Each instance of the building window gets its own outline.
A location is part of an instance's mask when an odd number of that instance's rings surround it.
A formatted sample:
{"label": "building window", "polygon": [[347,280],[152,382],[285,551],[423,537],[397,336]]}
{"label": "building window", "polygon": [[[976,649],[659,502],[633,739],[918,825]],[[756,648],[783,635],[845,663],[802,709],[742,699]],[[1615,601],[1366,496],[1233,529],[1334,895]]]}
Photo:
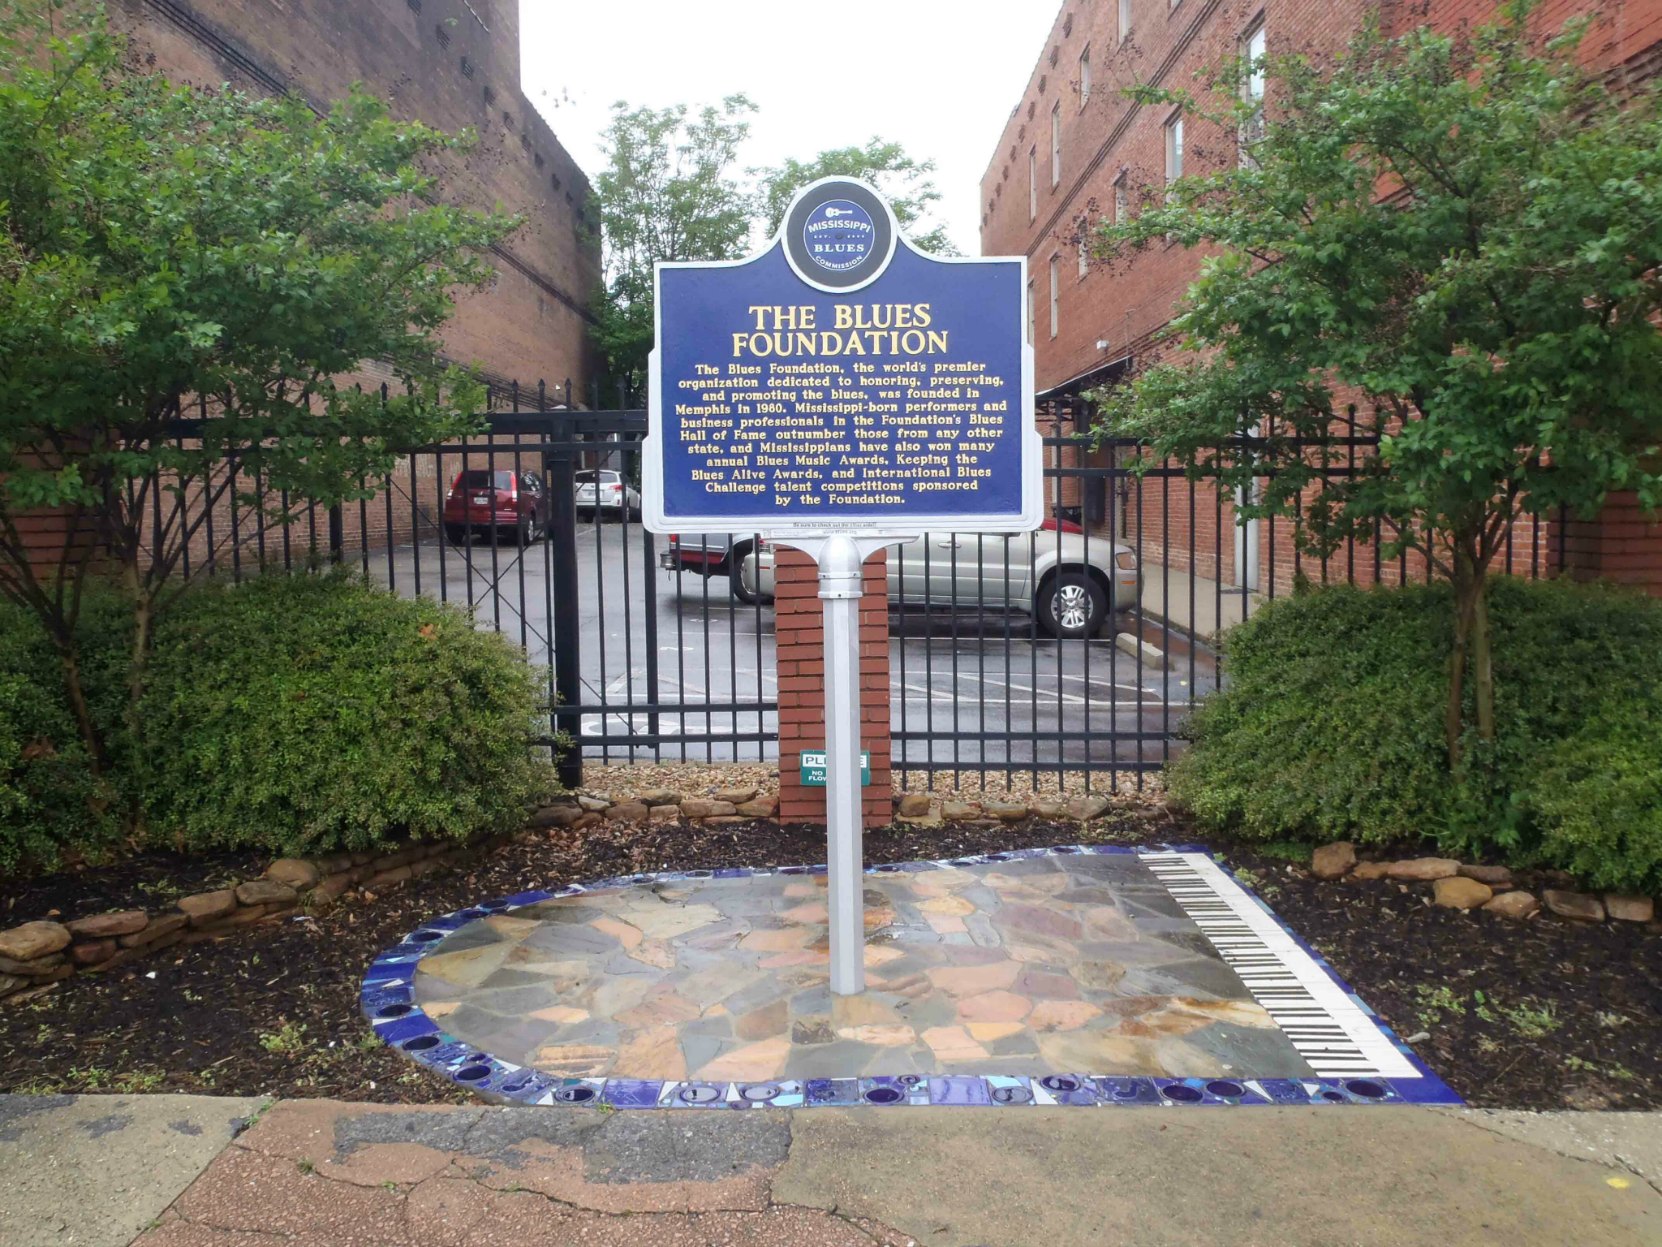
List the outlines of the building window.
{"label": "building window", "polygon": [[406,0],[407,5],[413,12],[420,13],[422,9],[422,0]]}
{"label": "building window", "polygon": [[1113,223],[1117,225],[1125,223],[1127,219],[1127,196],[1126,173],[1120,172],[1113,185]]}
{"label": "building window", "polygon": [[1027,286],[1027,337],[1029,344],[1033,344],[1036,337],[1035,289],[1033,281],[1030,279]]}
{"label": "building window", "polygon": [[1239,136],[1240,162],[1243,166],[1255,166],[1250,150],[1264,135],[1265,65],[1267,47],[1264,23],[1261,17],[1242,39],[1242,100],[1249,110],[1244,118]]}
{"label": "building window", "polygon": [[1077,276],[1082,281],[1087,275],[1089,270],[1091,249],[1091,228],[1089,214],[1081,216],[1078,221],[1076,242],[1077,252]]}
{"label": "building window", "polygon": [[1051,182],[1052,188],[1060,184],[1062,170],[1062,154],[1060,100],[1052,108],[1051,125]]}
{"label": "building window", "polygon": [[1049,337],[1053,339],[1057,338],[1059,327],[1059,293],[1060,289],[1059,272],[1059,256],[1053,255],[1049,262],[1050,293],[1049,310]]}
{"label": "building window", "polygon": [[1169,186],[1183,176],[1184,119],[1179,111],[1169,119],[1165,126],[1165,182]]}
{"label": "building window", "polygon": [[1080,108],[1083,109],[1088,103],[1093,86],[1090,53],[1088,45],[1079,57],[1079,84]]}
{"label": "building window", "polygon": [[451,41],[451,37],[449,33],[441,23],[435,26],[435,35],[441,47],[448,47]]}
{"label": "building window", "polygon": [[1123,43],[1129,37],[1132,27],[1132,0],[1118,0],[1118,40]]}
{"label": "building window", "polygon": [[475,69],[472,63],[468,57],[464,56],[460,58],[460,69],[464,77],[470,78],[474,77]]}
{"label": "building window", "polygon": [[1038,201],[1037,188],[1037,167],[1036,146],[1029,151],[1029,175],[1030,187],[1029,208],[1030,222],[1036,219]]}

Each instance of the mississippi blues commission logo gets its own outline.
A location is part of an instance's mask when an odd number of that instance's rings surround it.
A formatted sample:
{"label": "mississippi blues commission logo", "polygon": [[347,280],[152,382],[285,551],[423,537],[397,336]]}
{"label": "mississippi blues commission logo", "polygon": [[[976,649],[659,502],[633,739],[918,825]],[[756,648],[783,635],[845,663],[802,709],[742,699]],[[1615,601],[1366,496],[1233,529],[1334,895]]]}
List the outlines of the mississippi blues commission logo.
{"label": "mississippi blues commission logo", "polygon": [[862,206],[846,199],[834,199],[820,205],[809,214],[803,228],[803,241],[807,256],[816,265],[829,272],[843,273],[858,267],[872,255],[878,244],[877,229],[870,213]]}

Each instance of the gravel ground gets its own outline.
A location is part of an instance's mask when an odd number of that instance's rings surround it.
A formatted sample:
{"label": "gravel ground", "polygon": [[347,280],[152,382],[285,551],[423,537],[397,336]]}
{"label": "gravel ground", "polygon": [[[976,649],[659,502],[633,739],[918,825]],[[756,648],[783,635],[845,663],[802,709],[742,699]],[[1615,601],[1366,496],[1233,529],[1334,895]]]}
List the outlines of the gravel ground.
{"label": "gravel ground", "polygon": [[[914,770],[897,777],[896,791],[911,793],[932,793],[945,799],[1011,801],[1080,796],[1090,793],[1110,796],[1118,804],[1155,806],[1165,798],[1163,779],[1155,773],[1085,771],[1020,773],[1008,777],[1002,772],[936,770],[933,774]],[[670,787],[686,796],[706,796],[717,790],[752,787],[764,792],[777,791],[777,768],[771,763],[667,763],[584,767],[584,790],[620,799],[656,788]]]}

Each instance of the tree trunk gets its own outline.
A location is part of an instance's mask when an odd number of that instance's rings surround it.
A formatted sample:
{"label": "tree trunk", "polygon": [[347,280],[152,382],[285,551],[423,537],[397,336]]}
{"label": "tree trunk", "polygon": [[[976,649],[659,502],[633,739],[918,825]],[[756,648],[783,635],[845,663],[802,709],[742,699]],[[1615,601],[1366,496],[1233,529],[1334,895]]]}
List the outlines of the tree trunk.
{"label": "tree trunk", "polygon": [[108,770],[108,759],[104,741],[87,703],[79,662],[79,652],[73,638],[55,638],[63,673],[65,691],[82,740],[88,751],[90,767],[95,776],[102,776]]}
{"label": "tree trunk", "polygon": [[1494,685],[1489,613],[1486,589],[1486,569],[1478,566],[1475,577],[1474,601],[1470,642],[1474,686],[1473,690],[1479,739],[1491,745],[1495,738]]}
{"label": "tree trunk", "polygon": [[1445,716],[1445,740],[1450,772],[1457,769],[1463,758],[1462,740],[1465,728],[1464,696],[1466,674],[1482,585],[1472,560],[1457,541],[1454,554],[1453,584],[1455,603],[1454,637],[1451,655]]}

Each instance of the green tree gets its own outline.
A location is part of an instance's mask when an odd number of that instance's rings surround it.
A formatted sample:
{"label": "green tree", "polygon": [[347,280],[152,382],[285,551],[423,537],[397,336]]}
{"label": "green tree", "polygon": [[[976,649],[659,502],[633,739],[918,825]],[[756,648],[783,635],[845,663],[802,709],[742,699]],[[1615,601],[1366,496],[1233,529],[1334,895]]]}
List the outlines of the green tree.
{"label": "green tree", "polygon": [[900,144],[873,137],[865,145],[826,150],[807,162],[788,159],[780,166],[758,170],[758,208],[765,234],[770,238],[779,228],[792,198],[802,188],[826,177],[844,176],[862,179],[877,187],[891,203],[901,228],[915,245],[926,251],[948,256],[959,254],[942,225],[928,225],[927,216],[942,196],[933,183],[934,162],[909,157]]}
{"label": "green tree", "polygon": [[[1391,40],[1370,29],[1335,66],[1273,60],[1268,122],[1239,100],[1240,63],[1226,67],[1213,84],[1221,105],[1169,91],[1139,90],[1143,103],[1176,104],[1228,135],[1254,136],[1247,153],[1148,193],[1135,220],[1102,229],[1101,254],[1122,261],[1172,240],[1207,253],[1168,335],[1182,353],[1147,368],[1130,385],[1101,394],[1104,428],[1147,439],[1152,451],[1233,488],[1261,479],[1259,501],[1241,516],[1293,516],[1303,545],[1316,554],[1382,529],[1387,557],[1414,550],[1453,585],[1454,638],[1444,728],[1451,767],[1459,764],[1472,732],[1485,745],[1494,739],[1494,686],[1485,582],[1515,520],[1567,507],[1591,514],[1612,490],[1635,489],[1647,507],[1662,500],[1662,335],[1662,118],[1656,86],[1622,92],[1578,64],[1579,26],[1546,41],[1530,35],[1531,3],[1512,3],[1494,24],[1463,40],[1421,29]],[[1383,413],[1383,445],[1350,476],[1328,477],[1321,466],[1334,439],[1352,433],[1344,412],[1350,400]]]}
{"label": "green tree", "polygon": [[596,338],[612,377],[642,389],[654,336],[654,265],[659,261],[735,260],[746,253],[750,231],[751,202],[733,174],[738,150],[750,131],[747,118],[755,106],[740,94],[690,116],[686,105],[657,110],[616,103],[602,142],[608,164],[594,182],[593,201],[604,239],[604,287],[595,295]]}
{"label": "green tree", "polygon": [[[467,144],[419,125],[392,122],[383,104],[356,89],[320,119],[299,99],[256,99],[227,88],[201,91],[122,69],[123,46],[95,16],[64,33],[64,9],[52,0],[6,0],[0,7],[0,593],[34,612],[59,652],[70,702],[96,768],[109,766],[109,744],[88,708],[76,631],[85,584],[114,565],[134,610],[127,725],[136,712],[155,618],[181,586],[181,563],[215,509],[252,507],[251,483],[326,503],[364,496],[403,450],[468,429],[480,395],[466,374],[441,362],[437,332],[452,311],[453,292],[491,277],[481,251],[510,232],[512,220],[438,204],[431,172]],[[67,515],[74,532],[51,567],[30,546],[26,517],[47,509]],[[385,401],[342,380],[371,359],[400,382]],[[200,423],[182,440],[173,425],[182,409]]]}

